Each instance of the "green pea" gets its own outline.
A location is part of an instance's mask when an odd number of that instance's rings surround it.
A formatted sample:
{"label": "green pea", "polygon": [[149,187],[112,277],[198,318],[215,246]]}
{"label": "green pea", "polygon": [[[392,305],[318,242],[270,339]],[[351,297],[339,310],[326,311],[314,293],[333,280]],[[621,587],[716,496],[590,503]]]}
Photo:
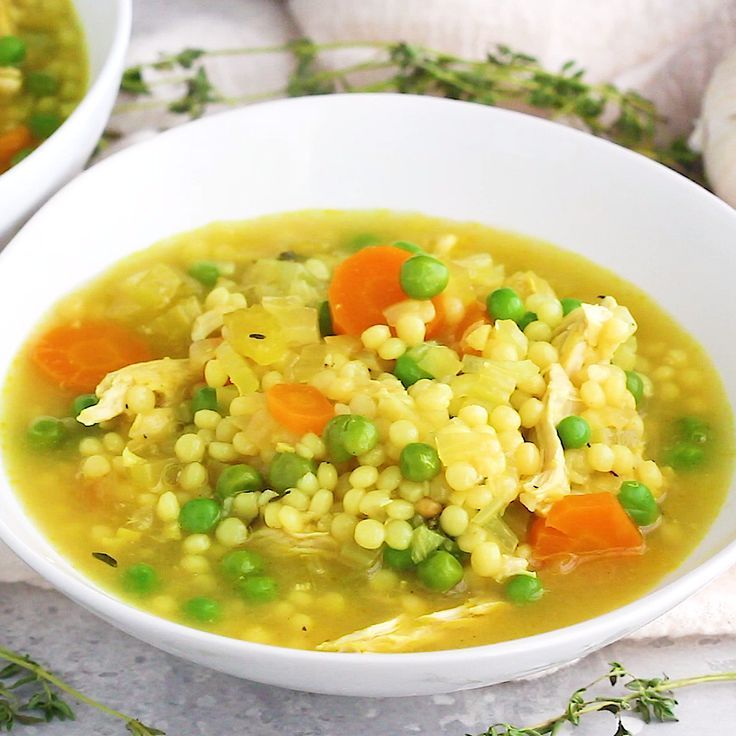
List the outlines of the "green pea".
{"label": "green pea", "polygon": [[232,551],[226,554],[221,561],[221,568],[226,575],[231,578],[236,579],[263,572],[264,566],[264,562],[262,557],[257,553],[250,550],[242,549]]}
{"label": "green pea", "polygon": [[431,379],[435,377],[420,367],[417,361],[416,352],[414,347],[400,356],[396,361],[394,368],[394,374],[406,388],[423,379]]}
{"label": "green pea", "polygon": [[43,97],[56,94],[59,88],[59,84],[58,79],[48,73],[35,71],[36,72],[30,72],[26,75],[25,82],[26,89],[33,95],[37,97]]}
{"label": "green pea", "polygon": [[151,565],[144,563],[136,563],[125,569],[122,573],[122,583],[125,590],[130,593],[140,596],[146,596],[152,593],[160,586],[160,580],[156,571]]}
{"label": "green pea", "polygon": [[660,516],[660,510],[655,498],[647,486],[637,481],[626,481],[621,484],[618,496],[619,501],[625,510],[638,526],[648,526],[654,523]]}
{"label": "green pea", "polygon": [[563,312],[563,316],[566,316],[576,309],[582,305],[582,301],[578,299],[570,297],[565,297],[560,300]]}
{"label": "green pea", "polygon": [[96,405],[99,401],[98,397],[94,394],[82,394],[75,398],[72,403],[71,413],[73,417],[77,417],[83,410]]}
{"label": "green pea", "polygon": [[533,322],[538,320],[538,316],[535,312],[527,311],[522,316],[517,323],[520,330],[524,331],[528,325]]}
{"label": "green pea", "polygon": [[449,282],[449,269],[440,260],[428,255],[419,254],[410,258],[402,264],[400,271],[400,284],[403,291],[411,298],[423,300],[430,299],[441,293],[447,286]]}
{"label": "green pea", "polygon": [[296,487],[298,481],[308,473],[316,473],[316,466],[314,461],[308,459],[300,456],[293,452],[282,452],[275,455],[271,463],[269,470],[269,482],[272,490],[282,493],[288,489]]}
{"label": "green pea", "polygon": [[710,438],[711,428],[709,424],[700,418],[692,416],[686,416],[678,419],[675,426],[677,434],[682,440],[698,445],[707,443]]}
{"label": "green pea", "polygon": [[10,159],[11,166],[15,166],[30,155],[35,149],[32,147],[25,147],[16,152]]}
{"label": "green pea", "polygon": [[626,388],[631,393],[635,400],[637,407],[641,402],[644,395],[644,383],[640,374],[635,371],[626,371]]}
{"label": "green pea", "polygon": [[378,431],[374,423],[365,417],[358,415],[347,414],[334,417],[327,424],[323,433],[323,438],[329,455],[333,462],[344,462],[356,456],[364,454],[374,448],[378,442]]}
{"label": "green pea", "polygon": [[687,471],[695,469],[702,465],[705,459],[705,452],[703,446],[684,441],[676,443],[665,452],[665,464],[670,466],[677,471]]}
{"label": "green pea", "polygon": [[220,269],[218,265],[209,261],[199,261],[189,265],[188,274],[208,288],[214,287],[220,275]]}
{"label": "green pea", "polygon": [[213,529],[219,520],[221,512],[219,504],[215,500],[208,498],[196,498],[186,502],[180,511],[179,518],[179,525],[185,531],[191,533],[208,533]]}
{"label": "green pea", "polygon": [[322,337],[331,336],[335,334],[332,320],[332,316],[329,304],[327,300],[321,302],[318,309],[318,321],[320,333]]}
{"label": "green pea", "polygon": [[253,466],[246,464],[237,464],[225,468],[221,473],[217,481],[216,488],[216,493],[218,497],[222,499],[243,492],[253,492],[263,490],[264,484],[261,474]]}
{"label": "green pea", "polygon": [[351,252],[356,252],[370,246],[377,245],[385,241],[384,239],[377,235],[372,233],[362,233],[356,235],[347,241],[346,246],[347,250]]}
{"label": "green pea", "polygon": [[543,596],[544,590],[542,584],[536,576],[522,574],[518,574],[509,578],[505,584],[504,589],[507,598],[514,603],[521,605],[539,600]]}
{"label": "green pea", "polygon": [[33,136],[40,139],[45,139],[51,136],[62,124],[62,120],[56,113],[46,113],[36,112],[29,117],[28,124]]}
{"label": "green pea", "polygon": [[30,425],[27,431],[27,437],[30,444],[34,449],[41,450],[47,450],[59,447],[67,437],[68,432],[65,426],[59,419],[49,416],[42,416],[35,419]]}
{"label": "green pea", "polygon": [[414,565],[410,549],[399,550],[386,546],[383,551],[383,561],[384,565],[393,569],[402,571],[412,568]]}
{"label": "green pea", "polygon": [[463,577],[463,566],[455,557],[445,550],[439,550],[434,552],[417,565],[417,574],[421,582],[429,589],[440,592],[446,592],[459,583]]}
{"label": "green pea", "polygon": [[565,449],[576,449],[582,447],[588,443],[590,439],[591,433],[590,427],[587,421],[581,417],[574,415],[570,415],[562,420],[557,426],[557,433]]}
{"label": "green pea", "polygon": [[514,289],[507,287],[494,290],[487,298],[486,303],[488,314],[496,320],[512,320],[516,322],[524,316],[525,312],[524,305],[522,299]]}
{"label": "green pea", "polygon": [[274,600],[278,595],[278,586],[276,582],[272,577],[263,575],[250,576],[238,581],[237,586],[238,591],[243,597],[252,602],[262,603]]}
{"label": "green pea", "polygon": [[423,252],[421,247],[413,243],[406,241],[399,240],[394,242],[393,246],[413,254],[422,254]]}
{"label": "green pea", "polygon": [[418,482],[428,481],[437,476],[441,468],[441,463],[436,449],[429,444],[415,442],[405,445],[400,454],[399,464],[402,476],[408,480]]}
{"label": "green pea", "polygon": [[213,599],[203,596],[198,596],[185,601],[182,607],[183,612],[187,617],[203,623],[213,623],[219,620],[222,615],[222,608],[219,602]]}
{"label": "green pea", "polygon": [[191,406],[192,412],[196,414],[197,411],[206,410],[218,411],[217,389],[207,386],[196,390],[192,397]]}
{"label": "green pea", "polygon": [[25,59],[27,48],[26,43],[19,37],[12,35],[0,36],[0,67],[5,66],[13,66],[21,63]]}

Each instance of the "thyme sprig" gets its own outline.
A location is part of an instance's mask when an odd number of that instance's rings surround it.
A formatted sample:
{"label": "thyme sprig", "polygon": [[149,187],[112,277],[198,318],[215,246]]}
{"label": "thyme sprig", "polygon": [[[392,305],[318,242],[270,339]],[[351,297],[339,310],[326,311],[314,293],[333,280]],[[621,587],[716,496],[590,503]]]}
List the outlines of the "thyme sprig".
{"label": "thyme sprig", "polygon": [[[564,712],[537,725],[522,728],[508,723],[495,723],[479,736],[555,736],[568,724],[578,728],[583,717],[590,713],[601,712],[611,713],[615,719],[613,736],[632,736],[621,718],[626,714],[636,714],[646,723],[676,721],[675,708],[679,702],[674,698],[674,690],[696,685],[736,680],[736,672],[728,672],[677,679],[671,679],[665,675],[653,678],[637,678],[617,662],[612,662],[608,672],[587,685],[573,692],[568,701]],[[588,695],[591,690],[606,681],[614,692],[601,695]]]}
{"label": "thyme sprig", "polygon": [[[278,46],[211,50],[189,48],[126,69],[120,90],[132,99],[117,106],[118,113],[141,109],[164,107],[173,113],[195,118],[205,113],[212,105],[233,106],[276,97],[326,94],[338,92],[374,92],[387,91],[410,94],[424,94],[527,110],[571,124],[637,151],[697,179],[702,177],[699,155],[681,138],[662,145],[658,137],[663,120],[652,102],[633,91],[623,91],[610,84],[594,84],[586,81],[584,69],[571,60],[555,72],[543,68],[536,58],[501,45],[480,60],[471,60],[418,45],[399,42],[338,42],[321,44],[303,37]],[[205,60],[217,57],[251,57],[287,53],[293,60],[293,69],[284,88],[249,95],[228,96],[217,89],[207,74]],[[367,55],[366,61],[332,69],[324,68],[325,54],[345,49],[358,50]],[[173,85],[181,87],[181,95],[165,101],[153,97],[155,85]]]}
{"label": "thyme sprig", "polygon": [[0,646],[0,661],[8,663],[0,671],[0,730],[9,732],[19,727],[35,725],[56,720],[75,720],[75,713],[65,696],[85,704],[124,722],[128,733],[134,736],[165,736],[164,732],[144,724],[137,719],[107,706],[80,692],[33,660],[27,654],[21,654]]}

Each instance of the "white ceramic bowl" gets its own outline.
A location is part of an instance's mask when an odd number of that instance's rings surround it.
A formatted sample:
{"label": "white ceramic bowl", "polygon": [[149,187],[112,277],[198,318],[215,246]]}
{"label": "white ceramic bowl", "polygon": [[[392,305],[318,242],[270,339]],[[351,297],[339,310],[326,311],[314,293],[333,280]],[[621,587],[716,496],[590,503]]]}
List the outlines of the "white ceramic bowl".
{"label": "white ceramic bowl", "polygon": [[72,0],[83,28],[89,59],[89,88],[83,100],[59,129],[32,154],[0,177],[0,248],[20,224],[56,190],[82,169],[100,137],[118,92],[131,25],[131,0]]}
{"label": "white ceramic bowl", "polygon": [[[621,148],[567,128],[513,112],[430,98],[384,95],[348,95],[279,101],[221,114],[179,128],[116,155],[81,175],[40,210],[0,257],[0,313],[14,315],[5,322],[0,353],[0,377],[32,327],[59,296],[89,279],[118,259],[165,236],[215,221],[304,208],[393,208],[479,221],[543,238],[586,255],[646,289],[704,343],[724,377],[732,405],[736,396],[736,343],[724,337],[725,319],[736,311],[736,213],[702,189],[661,166]],[[227,673],[267,683],[322,693],[385,696],[434,693],[475,687],[533,673],[572,660],[613,641],[657,617],[736,562],[736,494],[733,489],[719,518],[692,556],[651,593],[632,604],[583,623],[525,639],[468,649],[416,654],[339,654],[298,651],[232,640],[175,624],[128,606],[90,582],[52,548],[23,509],[4,477],[0,477],[0,535],[23,559],[68,596],[120,628],[167,651]]]}

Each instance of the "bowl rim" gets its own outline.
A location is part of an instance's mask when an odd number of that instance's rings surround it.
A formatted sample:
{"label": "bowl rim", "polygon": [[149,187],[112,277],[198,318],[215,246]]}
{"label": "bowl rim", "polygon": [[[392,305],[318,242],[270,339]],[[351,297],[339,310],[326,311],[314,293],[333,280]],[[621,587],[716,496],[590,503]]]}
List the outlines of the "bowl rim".
{"label": "bowl rim", "polygon": [[[541,652],[587,641],[593,643],[590,652],[647,624],[696,592],[736,563],[736,539],[688,572],[613,610],[573,624],[525,637],[469,647],[417,652],[381,653],[325,652],[290,648],[241,640],[195,628],[155,615],[114,596],[85,575],[78,579],[46,559],[45,555],[17,537],[0,514],[0,538],[23,560],[58,590],[90,610],[130,631],[146,629],[150,640],[165,641],[175,637],[184,645],[246,657],[250,654],[316,665],[355,662],[371,663],[382,666],[392,663],[407,665],[449,664],[467,660],[501,659],[534,649]],[[178,126],[116,152],[83,172],[57,193],[34,214],[0,254],[0,263],[22,245],[26,232],[31,234],[37,222],[58,197],[68,194],[81,184],[100,176],[122,156],[155,148],[161,139],[172,140],[179,136],[186,137],[191,129],[218,125],[221,119],[256,113],[268,108],[358,105],[371,103],[378,97],[397,105],[460,106],[475,110],[472,114],[504,117],[521,123],[555,130],[554,135],[566,136],[592,147],[606,148],[615,156],[626,157],[640,166],[658,171],[676,186],[689,190],[693,196],[721,209],[729,217],[736,218],[736,212],[719,198],[677,172],[622,146],[555,122],[520,112],[469,102],[395,93],[346,93],[339,94],[271,100],[213,114]],[[34,529],[66,563],[71,562],[50,543],[20,502],[6,473],[0,470],[0,483],[7,485]]]}
{"label": "bowl rim", "polygon": [[[21,161],[0,176],[0,196],[4,187],[10,188],[15,186],[15,180],[24,172],[34,166],[33,161],[40,159],[35,154],[43,150],[47,151],[51,148],[60,150],[66,145],[70,129],[76,126],[76,121],[100,105],[100,98],[103,97],[117,75],[117,70],[124,60],[132,27],[132,0],[112,0],[115,4],[115,15],[112,40],[99,71],[82,98],[71,113],[57,130]],[[74,11],[79,14],[75,0],[71,0]],[[88,66],[89,68],[89,53],[85,47]],[[87,36],[85,32],[84,39],[87,44]]]}

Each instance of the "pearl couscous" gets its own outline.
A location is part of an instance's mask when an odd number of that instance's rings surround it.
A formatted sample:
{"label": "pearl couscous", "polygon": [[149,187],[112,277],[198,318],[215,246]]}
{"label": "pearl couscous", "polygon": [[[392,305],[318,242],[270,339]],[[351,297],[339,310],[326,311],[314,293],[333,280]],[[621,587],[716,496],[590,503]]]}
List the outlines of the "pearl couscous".
{"label": "pearl couscous", "polygon": [[707,529],[725,493],[733,451],[730,418],[719,379],[702,350],[637,289],[588,262],[544,244],[473,225],[384,213],[307,212],[210,227],[173,239],[129,259],[61,303],[19,357],[6,389],[5,442],[9,468],[30,512],[71,559],[100,583],[157,614],[237,638],[324,651],[404,651],[467,646],[527,635],[580,620],[631,600],[679,563]]}

